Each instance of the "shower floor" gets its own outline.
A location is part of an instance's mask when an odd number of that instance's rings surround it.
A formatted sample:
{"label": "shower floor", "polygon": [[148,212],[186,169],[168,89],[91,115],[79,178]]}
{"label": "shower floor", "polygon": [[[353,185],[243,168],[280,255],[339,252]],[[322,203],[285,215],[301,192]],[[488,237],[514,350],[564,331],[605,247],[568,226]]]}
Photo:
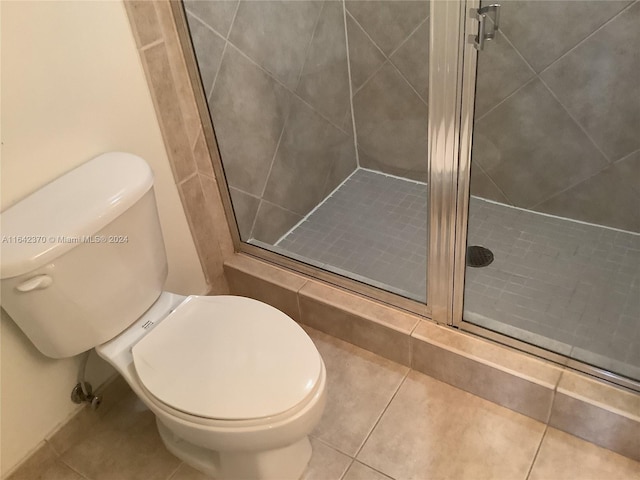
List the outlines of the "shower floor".
{"label": "shower floor", "polygon": [[[482,245],[492,250],[495,260],[487,267],[466,269],[464,320],[633,378],[640,378],[640,295],[640,235],[549,216],[472,197],[469,215],[469,245]],[[426,301],[427,243],[427,188],[425,184],[359,168],[339,187],[276,244],[276,248],[298,259],[422,302]]]}

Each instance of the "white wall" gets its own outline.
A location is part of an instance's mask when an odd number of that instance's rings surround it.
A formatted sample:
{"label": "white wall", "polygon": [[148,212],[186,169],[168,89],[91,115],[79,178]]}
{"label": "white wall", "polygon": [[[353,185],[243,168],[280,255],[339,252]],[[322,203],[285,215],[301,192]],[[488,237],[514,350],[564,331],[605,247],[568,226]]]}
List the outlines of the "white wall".
{"label": "white wall", "polygon": [[[156,191],[169,262],[167,289],[180,293],[205,293],[207,287],[174,182],[150,96],[123,4],[115,1],[43,2],[15,2],[1,1],[0,5],[1,23],[1,134],[2,139],[0,208],[4,210],[38,188],[97,154],[115,150],[127,151],[140,155],[150,163],[156,175]],[[1,427],[1,471],[4,476],[76,409],[68,397],[76,378],[79,359],[50,360],[38,352],[8,316],[3,312],[0,331]],[[114,370],[94,357],[89,376],[95,387],[111,375]]]}

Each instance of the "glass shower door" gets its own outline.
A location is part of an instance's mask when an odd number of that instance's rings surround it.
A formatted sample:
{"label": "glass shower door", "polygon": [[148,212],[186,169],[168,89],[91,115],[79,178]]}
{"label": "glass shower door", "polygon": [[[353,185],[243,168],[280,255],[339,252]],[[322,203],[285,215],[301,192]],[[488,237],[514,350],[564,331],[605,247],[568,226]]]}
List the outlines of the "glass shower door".
{"label": "glass shower door", "polygon": [[[640,175],[640,57],[636,46],[640,43],[640,1],[500,1],[499,28],[478,54],[470,172],[470,189],[463,322],[501,333],[539,347],[636,380],[640,378]],[[485,18],[485,33],[494,31],[495,8]]]}
{"label": "glass shower door", "polygon": [[237,223],[236,248],[316,275],[315,267],[333,273],[329,281],[356,280],[348,285],[357,290],[363,283],[372,286],[366,293],[424,312],[427,294],[428,218],[428,107],[430,1],[268,0],[185,0],[183,14],[192,41],[204,94],[219,151],[232,210]]}

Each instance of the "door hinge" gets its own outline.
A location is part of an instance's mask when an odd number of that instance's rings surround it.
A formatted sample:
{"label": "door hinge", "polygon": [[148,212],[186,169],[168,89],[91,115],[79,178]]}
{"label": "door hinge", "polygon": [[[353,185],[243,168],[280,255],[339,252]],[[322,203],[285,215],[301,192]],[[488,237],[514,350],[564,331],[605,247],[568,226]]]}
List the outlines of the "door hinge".
{"label": "door hinge", "polygon": [[[482,51],[484,48],[485,41],[495,39],[499,28],[501,4],[493,4],[476,9],[472,9],[470,13],[473,18],[477,19],[479,24],[478,29],[478,34],[471,39],[476,49]],[[493,13],[492,24],[488,26],[488,18],[491,13]]]}

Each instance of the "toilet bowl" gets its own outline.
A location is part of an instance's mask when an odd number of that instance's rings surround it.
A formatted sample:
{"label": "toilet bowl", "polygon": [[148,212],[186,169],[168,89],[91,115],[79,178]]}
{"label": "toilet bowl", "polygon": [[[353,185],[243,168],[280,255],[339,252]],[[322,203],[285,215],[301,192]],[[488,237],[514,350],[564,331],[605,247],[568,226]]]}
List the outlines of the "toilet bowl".
{"label": "toilet bowl", "polygon": [[[191,466],[218,479],[298,479],[312,456],[308,435],[320,420],[326,400],[326,372],[321,356],[304,330],[285,314],[262,302],[238,296],[184,296],[162,291],[168,268],[155,203],[151,171],[145,161],[134,155],[119,152],[101,155],[63,176],[2,213],[3,236],[58,239],[50,242],[2,244],[1,284],[4,308],[40,351],[53,359],[72,356],[94,347],[99,355],[117,369],[140,399],[155,414],[158,431],[168,450]],[[68,242],[67,238],[101,239],[97,241]]]}
{"label": "toilet bowl", "polygon": [[318,422],[324,409],[326,374],[323,361],[306,333],[286,315],[274,308],[252,299],[232,296],[181,296],[164,292],[151,309],[123,333],[96,348],[97,353],[115,367],[142,401],[156,416],[160,435],[168,450],[194,467],[216,478],[299,478],[308,462],[311,452],[307,436]]}

